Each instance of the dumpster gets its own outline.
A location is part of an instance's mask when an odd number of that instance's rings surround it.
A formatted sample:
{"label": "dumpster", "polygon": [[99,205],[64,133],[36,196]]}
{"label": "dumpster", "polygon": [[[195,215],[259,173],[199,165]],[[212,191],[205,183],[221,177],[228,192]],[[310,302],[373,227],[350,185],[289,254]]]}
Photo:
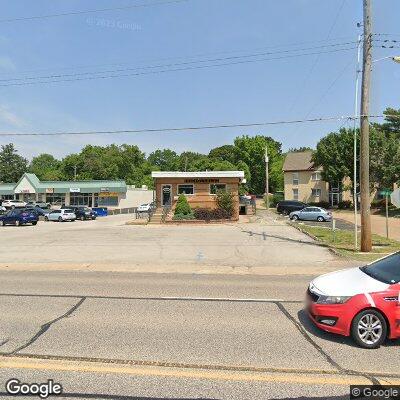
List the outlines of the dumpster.
{"label": "dumpster", "polygon": [[94,211],[95,211],[98,217],[104,217],[108,215],[108,211],[107,207],[95,207],[91,209]]}

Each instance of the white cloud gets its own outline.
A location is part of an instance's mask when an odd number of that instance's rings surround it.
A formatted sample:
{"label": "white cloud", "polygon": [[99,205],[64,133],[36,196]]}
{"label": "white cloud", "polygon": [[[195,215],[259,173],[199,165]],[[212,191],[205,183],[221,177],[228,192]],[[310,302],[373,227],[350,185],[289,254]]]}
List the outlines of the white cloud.
{"label": "white cloud", "polygon": [[2,105],[0,105],[0,122],[2,122],[8,125],[21,128],[25,125],[24,121],[13,112],[6,106]]}
{"label": "white cloud", "polygon": [[14,63],[10,57],[6,56],[0,56],[0,70],[9,71],[15,71],[16,69],[16,67]]}

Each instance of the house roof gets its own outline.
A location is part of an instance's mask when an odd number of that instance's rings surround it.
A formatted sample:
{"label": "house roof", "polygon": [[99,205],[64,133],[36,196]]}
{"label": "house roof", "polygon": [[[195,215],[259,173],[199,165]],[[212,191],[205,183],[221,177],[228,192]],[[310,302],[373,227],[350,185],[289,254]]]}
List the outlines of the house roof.
{"label": "house roof", "polygon": [[230,177],[244,179],[244,171],[204,171],[190,172],[168,171],[152,171],[152,178],[223,178]]}
{"label": "house roof", "polygon": [[106,191],[124,193],[128,189],[124,180],[101,180],[79,181],[40,181],[35,174],[29,173],[25,173],[17,183],[0,184],[0,194],[14,194],[15,190],[24,178],[28,180],[37,193],[45,193],[47,189],[53,189],[55,193],[64,193],[69,192],[71,188],[79,188],[81,193],[88,193]]}
{"label": "house roof", "polygon": [[313,152],[311,151],[305,151],[303,152],[289,152],[286,156],[283,166],[283,171],[310,171],[319,170],[322,168],[315,168],[313,163],[311,159]]}

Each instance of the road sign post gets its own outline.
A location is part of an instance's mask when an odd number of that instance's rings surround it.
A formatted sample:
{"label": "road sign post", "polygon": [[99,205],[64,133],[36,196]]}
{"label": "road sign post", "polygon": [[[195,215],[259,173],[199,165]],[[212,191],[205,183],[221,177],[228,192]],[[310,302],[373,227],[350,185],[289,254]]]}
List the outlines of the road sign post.
{"label": "road sign post", "polygon": [[386,224],[386,237],[389,238],[389,223],[388,219],[389,215],[388,209],[389,205],[389,196],[393,195],[392,194],[392,191],[388,189],[387,189],[380,192],[381,195],[385,196],[385,206]]}

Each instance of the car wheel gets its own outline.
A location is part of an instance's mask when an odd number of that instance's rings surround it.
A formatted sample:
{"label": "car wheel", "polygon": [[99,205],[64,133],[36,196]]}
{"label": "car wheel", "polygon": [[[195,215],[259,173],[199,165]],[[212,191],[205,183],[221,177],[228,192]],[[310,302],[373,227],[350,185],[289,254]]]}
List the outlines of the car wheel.
{"label": "car wheel", "polygon": [[6,226],[6,222],[4,221],[2,221],[2,226]]}
{"label": "car wheel", "polygon": [[33,226],[37,225],[37,221],[35,221],[33,222],[32,223]]}
{"label": "car wheel", "polygon": [[46,215],[44,218],[45,221],[49,221],[49,219]]}
{"label": "car wheel", "polygon": [[372,309],[361,311],[354,319],[351,326],[351,335],[354,341],[361,347],[371,349],[379,348],[381,344],[385,341],[387,334],[387,323],[381,313]]}
{"label": "car wheel", "polygon": [[300,220],[299,219],[299,217],[297,215],[293,215],[291,219],[294,221]]}
{"label": "car wheel", "polygon": [[59,222],[63,222],[63,221],[62,217],[59,217],[58,220]]}
{"label": "car wheel", "polygon": [[325,222],[325,220],[322,216],[318,216],[317,219],[318,222]]}
{"label": "car wheel", "polygon": [[282,212],[283,215],[288,215],[288,212],[285,208]]}
{"label": "car wheel", "polygon": [[84,221],[85,219],[84,215],[83,217],[82,215],[80,218],[81,221]]}
{"label": "car wheel", "polygon": [[16,220],[15,223],[16,226],[20,226],[21,224],[19,220]]}

